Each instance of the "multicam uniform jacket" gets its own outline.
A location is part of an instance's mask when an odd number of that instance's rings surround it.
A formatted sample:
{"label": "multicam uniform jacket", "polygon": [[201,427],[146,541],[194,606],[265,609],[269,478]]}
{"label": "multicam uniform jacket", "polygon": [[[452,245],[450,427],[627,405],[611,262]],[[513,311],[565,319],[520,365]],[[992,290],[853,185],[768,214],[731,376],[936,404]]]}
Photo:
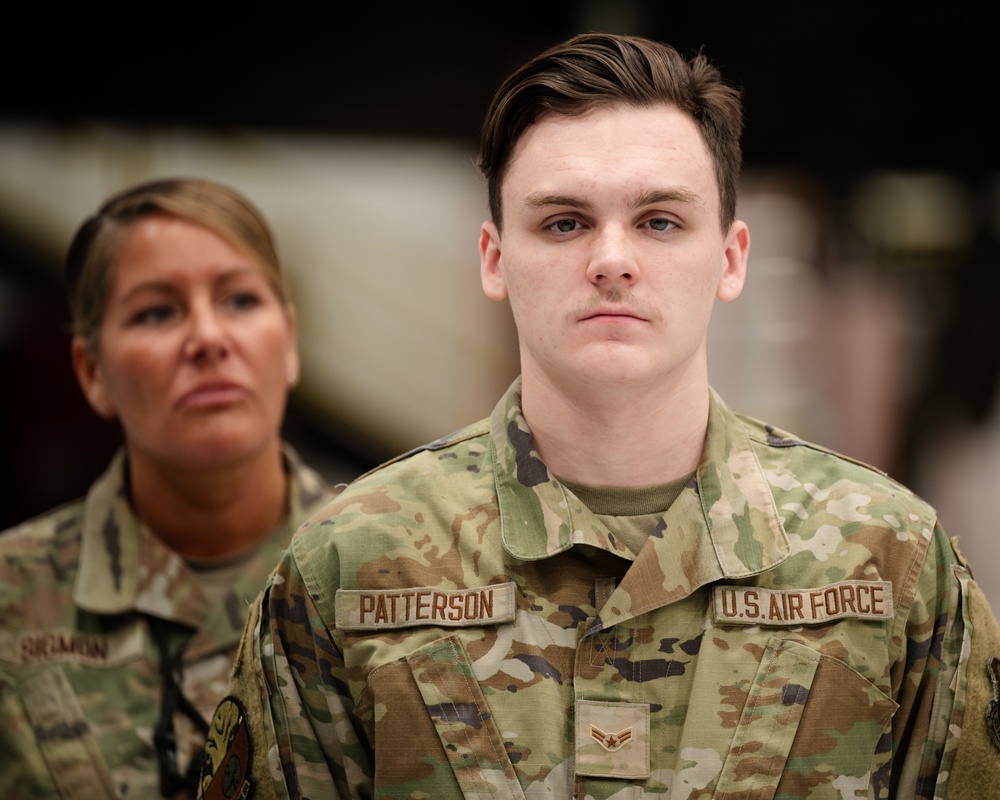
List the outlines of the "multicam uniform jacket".
{"label": "multicam uniform jacket", "polygon": [[488,420],[392,461],[356,481],[301,529],[251,615],[227,697],[215,717],[202,782],[203,797],[402,798],[673,798],[883,798],[982,797],[949,782],[1000,778],[1000,754],[989,738],[987,665],[1000,646],[997,624],[963,561],[938,526],[931,508],[882,474],[733,413],[713,394],[704,455],[692,482],[654,523],[638,556],[549,472],[532,447],[515,384]]}
{"label": "multicam uniform jacket", "polygon": [[[81,800],[160,797],[158,763],[152,739],[161,704],[160,659],[149,629],[149,617],[166,620],[171,650],[184,648],[183,691],[208,719],[223,696],[247,615],[247,605],[257,596],[297,527],[316,506],[331,498],[320,478],[287,447],[284,453],[290,474],[289,515],[247,563],[223,604],[209,606],[196,579],[183,560],[138,522],[125,497],[125,454],[121,451],[83,499],[0,534],[0,796],[6,800],[77,797]],[[178,714],[176,751],[181,768],[203,747],[204,735]]]}

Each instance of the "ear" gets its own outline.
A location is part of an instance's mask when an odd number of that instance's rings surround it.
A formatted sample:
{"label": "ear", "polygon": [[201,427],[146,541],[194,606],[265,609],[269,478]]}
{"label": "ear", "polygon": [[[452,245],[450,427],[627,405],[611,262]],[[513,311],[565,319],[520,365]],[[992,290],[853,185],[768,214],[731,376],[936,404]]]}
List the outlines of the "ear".
{"label": "ear", "polygon": [[300,363],[297,342],[297,312],[293,304],[287,303],[285,311],[287,330],[287,340],[284,357],[285,374],[287,386],[289,391],[298,385],[300,374]]}
{"label": "ear", "polygon": [[85,339],[80,335],[74,335],[71,345],[72,362],[75,373],[84,395],[92,409],[101,417],[108,420],[115,419],[117,413],[95,356],[92,352]]}
{"label": "ear", "polygon": [[496,301],[504,301],[507,297],[507,290],[501,268],[501,243],[499,231],[493,221],[485,221],[481,227],[481,232],[479,242],[479,249],[481,264],[481,281],[484,294],[490,299]]}
{"label": "ear", "polygon": [[735,300],[741,293],[745,280],[750,244],[750,240],[748,227],[744,222],[737,220],[732,223],[725,241],[725,248],[723,254],[722,271],[716,294],[717,298],[724,302]]}

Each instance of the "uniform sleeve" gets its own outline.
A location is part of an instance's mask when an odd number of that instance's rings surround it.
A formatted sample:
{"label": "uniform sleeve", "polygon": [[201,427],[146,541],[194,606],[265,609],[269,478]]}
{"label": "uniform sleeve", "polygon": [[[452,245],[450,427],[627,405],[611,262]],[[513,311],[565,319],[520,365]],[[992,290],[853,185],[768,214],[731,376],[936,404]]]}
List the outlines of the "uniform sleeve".
{"label": "uniform sleeve", "polygon": [[906,635],[904,672],[898,698],[900,706],[894,719],[895,757],[893,771],[894,796],[934,800],[950,800],[981,797],[985,780],[1000,785],[1000,741],[990,742],[989,701],[994,698],[987,668],[991,658],[1000,654],[1000,634],[996,620],[962,556],[939,527],[933,533],[927,555],[916,584]]}
{"label": "uniform sleeve", "polygon": [[947,800],[961,800],[985,797],[985,787],[1000,787],[1000,664],[1000,627],[981,589],[970,580],[966,599],[970,627],[968,664],[965,677],[965,711],[960,728],[952,733],[952,742],[955,752],[946,796]]}
{"label": "uniform sleeve", "polygon": [[[366,738],[358,735],[352,713],[353,705],[341,676],[344,672],[342,655],[319,616],[290,554],[286,555],[250,615],[230,684],[230,695],[220,706],[209,735],[200,798],[215,800],[214,785],[222,790],[233,752],[249,764],[240,777],[250,781],[251,797],[266,800],[287,800],[300,797],[325,797],[337,800],[370,796],[372,761]],[[212,746],[211,737],[229,728],[224,711],[234,718],[242,715],[247,748],[234,750],[230,742],[241,742],[240,736],[224,734],[225,745]],[[232,777],[228,788],[219,797],[232,797]],[[229,767],[230,774],[237,774],[237,767]]]}

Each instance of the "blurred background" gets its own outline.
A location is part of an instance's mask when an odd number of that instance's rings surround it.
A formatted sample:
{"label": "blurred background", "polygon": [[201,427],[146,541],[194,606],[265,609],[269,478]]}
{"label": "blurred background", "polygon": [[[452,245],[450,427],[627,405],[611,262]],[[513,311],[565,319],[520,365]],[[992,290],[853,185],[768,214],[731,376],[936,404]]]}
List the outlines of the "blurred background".
{"label": "blurred background", "polygon": [[348,480],[386,458],[486,415],[517,372],[515,335],[505,307],[486,301],[479,289],[476,241],[486,211],[485,188],[474,165],[479,124],[493,89],[511,70],[550,45],[587,29],[631,33],[669,42],[687,54],[703,50],[744,93],[747,117],[741,215],[752,227],[750,278],[742,299],[717,309],[711,334],[710,379],[731,406],[876,466],[908,484],[934,504],[1000,611],[1000,271],[1000,182],[993,125],[996,73],[989,25],[961,4],[918,18],[879,6],[767,4],[767,11],[707,4],[684,10],[644,0],[540,0],[484,5],[436,3],[357,7],[340,3],[165,4],[116,10],[20,8],[5,26],[0,109],[0,529],[85,492],[118,444],[118,431],[88,411],[71,372],[60,263],[76,227],[111,193],[142,179],[198,174],[228,183],[252,198],[273,226],[299,312],[303,378],[289,409],[285,435],[332,481]]}

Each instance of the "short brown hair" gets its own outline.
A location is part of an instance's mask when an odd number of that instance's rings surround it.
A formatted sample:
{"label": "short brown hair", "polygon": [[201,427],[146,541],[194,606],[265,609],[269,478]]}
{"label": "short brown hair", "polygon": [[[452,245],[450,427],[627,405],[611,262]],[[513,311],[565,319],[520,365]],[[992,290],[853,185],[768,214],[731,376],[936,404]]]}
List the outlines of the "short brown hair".
{"label": "short brown hair", "polygon": [[487,179],[490,209],[495,224],[501,228],[501,187],[517,142],[526,129],[547,111],[566,116],[579,115],[598,107],[618,105],[644,107],[665,104],[678,108],[696,122],[713,161],[720,197],[720,218],[724,232],[735,218],[737,189],[742,159],[740,139],[744,122],[740,91],[724,83],[719,71],[701,53],[687,60],[669,45],[631,36],[594,33],[578,35],[540,54],[509,76],[497,90],[489,106],[482,129],[479,168]]}
{"label": "short brown hair", "polygon": [[280,263],[269,227],[258,209],[245,197],[231,188],[212,181],[196,178],[174,178],[143,183],[113,195],[77,231],[68,250],[65,266],[66,285],[74,333],[83,336],[91,352],[97,354],[101,326],[111,284],[111,273],[123,235],[138,220],[157,214],[167,214],[205,227],[239,249],[245,250],[261,262],[269,282],[282,302],[288,303]]}

